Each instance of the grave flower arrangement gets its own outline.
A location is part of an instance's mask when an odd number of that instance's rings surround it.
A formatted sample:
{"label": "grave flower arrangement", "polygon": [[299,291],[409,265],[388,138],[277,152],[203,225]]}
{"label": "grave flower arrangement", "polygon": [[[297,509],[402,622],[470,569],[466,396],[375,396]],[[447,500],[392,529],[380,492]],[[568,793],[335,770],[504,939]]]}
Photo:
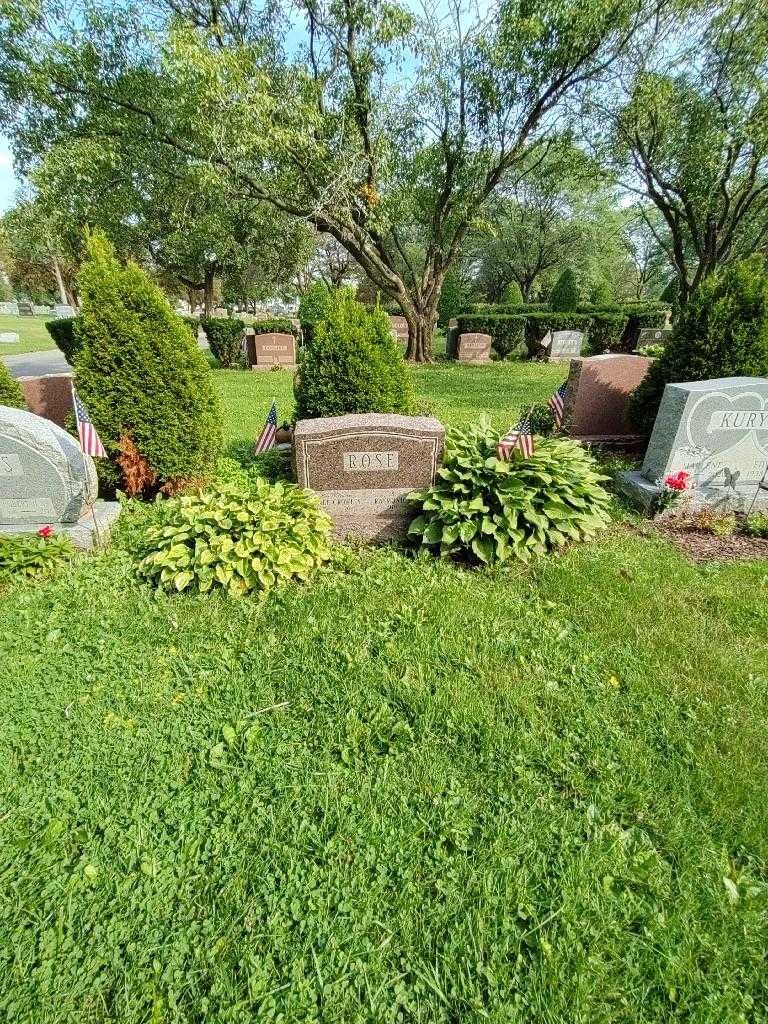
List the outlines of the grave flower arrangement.
{"label": "grave flower arrangement", "polygon": [[655,504],[655,511],[660,512],[677,507],[681,502],[686,493],[690,491],[691,485],[691,476],[685,471],[681,470],[674,474],[668,474],[660,484],[661,488]]}

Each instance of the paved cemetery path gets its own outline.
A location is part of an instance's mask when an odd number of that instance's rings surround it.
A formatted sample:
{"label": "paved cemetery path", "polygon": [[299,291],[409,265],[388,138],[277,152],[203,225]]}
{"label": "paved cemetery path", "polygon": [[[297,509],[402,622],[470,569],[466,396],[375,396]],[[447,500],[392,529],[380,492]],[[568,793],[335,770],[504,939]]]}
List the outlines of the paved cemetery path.
{"label": "paved cemetery path", "polygon": [[[0,357],[9,369],[12,377],[36,376],[69,372],[71,368],[60,351],[55,349],[4,356],[0,353]],[[200,348],[205,349],[209,348],[207,340],[197,342]]]}
{"label": "paved cemetery path", "polygon": [[8,368],[12,377],[35,376],[50,374],[65,373],[70,370],[69,365],[61,352],[57,349],[39,351],[5,356],[0,356]]}

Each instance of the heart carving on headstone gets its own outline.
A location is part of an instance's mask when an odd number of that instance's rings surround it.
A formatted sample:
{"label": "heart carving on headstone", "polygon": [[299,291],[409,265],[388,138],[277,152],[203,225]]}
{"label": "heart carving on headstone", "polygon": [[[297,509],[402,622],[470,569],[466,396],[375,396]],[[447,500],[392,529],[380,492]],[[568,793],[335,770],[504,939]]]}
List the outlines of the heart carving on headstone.
{"label": "heart carving on headstone", "polygon": [[768,457],[768,404],[762,395],[756,392],[745,392],[732,396],[716,392],[703,395],[692,408],[687,423],[687,436],[691,444],[705,449],[712,455],[719,455],[733,448],[746,437],[751,434],[755,446]]}

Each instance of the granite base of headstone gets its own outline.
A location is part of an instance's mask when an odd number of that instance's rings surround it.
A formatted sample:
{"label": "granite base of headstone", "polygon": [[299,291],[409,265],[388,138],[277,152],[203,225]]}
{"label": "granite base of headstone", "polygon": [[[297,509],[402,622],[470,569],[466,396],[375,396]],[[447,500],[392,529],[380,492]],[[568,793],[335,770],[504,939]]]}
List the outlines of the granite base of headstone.
{"label": "granite base of headstone", "polygon": [[472,332],[459,334],[456,345],[456,358],[458,362],[473,365],[484,365],[491,362],[492,337],[488,334]]}
{"label": "granite base of headstone", "polygon": [[621,490],[645,510],[653,511],[666,477],[683,470],[692,478],[687,507],[694,509],[707,507],[720,511],[748,512],[768,509],[768,378],[739,377],[670,384],[666,386],[641,471],[620,473],[616,480]]}
{"label": "granite base of headstone", "polygon": [[246,356],[248,364],[252,370],[260,371],[281,368],[295,370],[296,366],[296,340],[294,334],[284,333],[268,333],[260,334],[249,332],[246,336]]}
{"label": "granite base of headstone", "polygon": [[628,399],[645,377],[654,360],[641,356],[622,354],[606,354],[571,360],[566,393],[564,399],[563,432],[581,442],[635,450],[645,448],[645,438],[634,431],[627,418]]}
{"label": "granite base of headstone", "polygon": [[334,534],[339,540],[350,537],[378,541],[404,538],[414,512],[405,497],[412,491],[433,484],[442,455],[445,432],[441,422],[429,417],[411,417],[392,414],[366,414],[299,420],[295,427],[293,455],[296,478],[300,486],[314,490],[334,522]]}
{"label": "granite base of headstone", "polygon": [[66,426],[67,417],[73,412],[72,389],[72,375],[68,373],[21,377],[17,379],[23,390],[29,411],[47,419],[62,427]]}
{"label": "granite base of headstone", "polygon": [[68,536],[77,547],[86,549],[105,544],[121,509],[118,502],[97,501],[97,478],[93,460],[83,452],[75,439],[54,423],[27,411],[0,406],[0,534],[33,534],[45,526],[52,526],[55,532]]}
{"label": "granite base of headstone", "polygon": [[541,345],[546,351],[546,360],[550,362],[561,362],[580,356],[585,334],[578,331],[549,331],[542,340]]}

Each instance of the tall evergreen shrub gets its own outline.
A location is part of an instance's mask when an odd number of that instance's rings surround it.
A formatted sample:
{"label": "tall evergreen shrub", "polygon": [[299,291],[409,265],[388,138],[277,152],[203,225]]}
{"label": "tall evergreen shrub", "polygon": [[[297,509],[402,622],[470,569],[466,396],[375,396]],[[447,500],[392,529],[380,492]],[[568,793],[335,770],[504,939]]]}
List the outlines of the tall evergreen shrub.
{"label": "tall evergreen shrub", "polygon": [[768,278],[762,256],[755,254],[706,279],[681,310],[664,353],[652,366],[643,382],[630,398],[629,415],[636,427],[646,433],[651,431],[667,382],[695,381],[734,376],[768,376]]}
{"label": "tall evergreen shrub", "polygon": [[370,412],[409,414],[413,406],[413,392],[410,374],[397,341],[392,337],[387,314],[380,308],[369,310],[355,300],[350,289],[342,289],[331,294],[324,317],[315,324],[312,338],[307,340],[300,357],[299,370],[294,384],[297,418],[317,417]]}
{"label": "tall evergreen shrub", "polygon": [[111,465],[103,468],[105,477],[115,483],[122,483],[118,460],[127,440],[143,461],[153,488],[175,489],[185,481],[202,479],[211,474],[221,447],[221,413],[208,364],[187,327],[172,310],[163,292],[133,262],[121,267],[107,238],[95,232],[87,241],[88,255],[78,278],[82,305],[75,330],[82,345],[75,362],[77,386],[110,457]]}
{"label": "tall evergreen shrub", "polygon": [[575,311],[580,301],[580,294],[577,279],[574,271],[569,268],[564,270],[554,285],[550,298],[550,308],[556,312],[571,312]]}
{"label": "tall evergreen shrub", "polygon": [[0,361],[0,406],[4,406],[14,408],[27,409],[26,402],[21,386],[10,374],[4,363]]}

